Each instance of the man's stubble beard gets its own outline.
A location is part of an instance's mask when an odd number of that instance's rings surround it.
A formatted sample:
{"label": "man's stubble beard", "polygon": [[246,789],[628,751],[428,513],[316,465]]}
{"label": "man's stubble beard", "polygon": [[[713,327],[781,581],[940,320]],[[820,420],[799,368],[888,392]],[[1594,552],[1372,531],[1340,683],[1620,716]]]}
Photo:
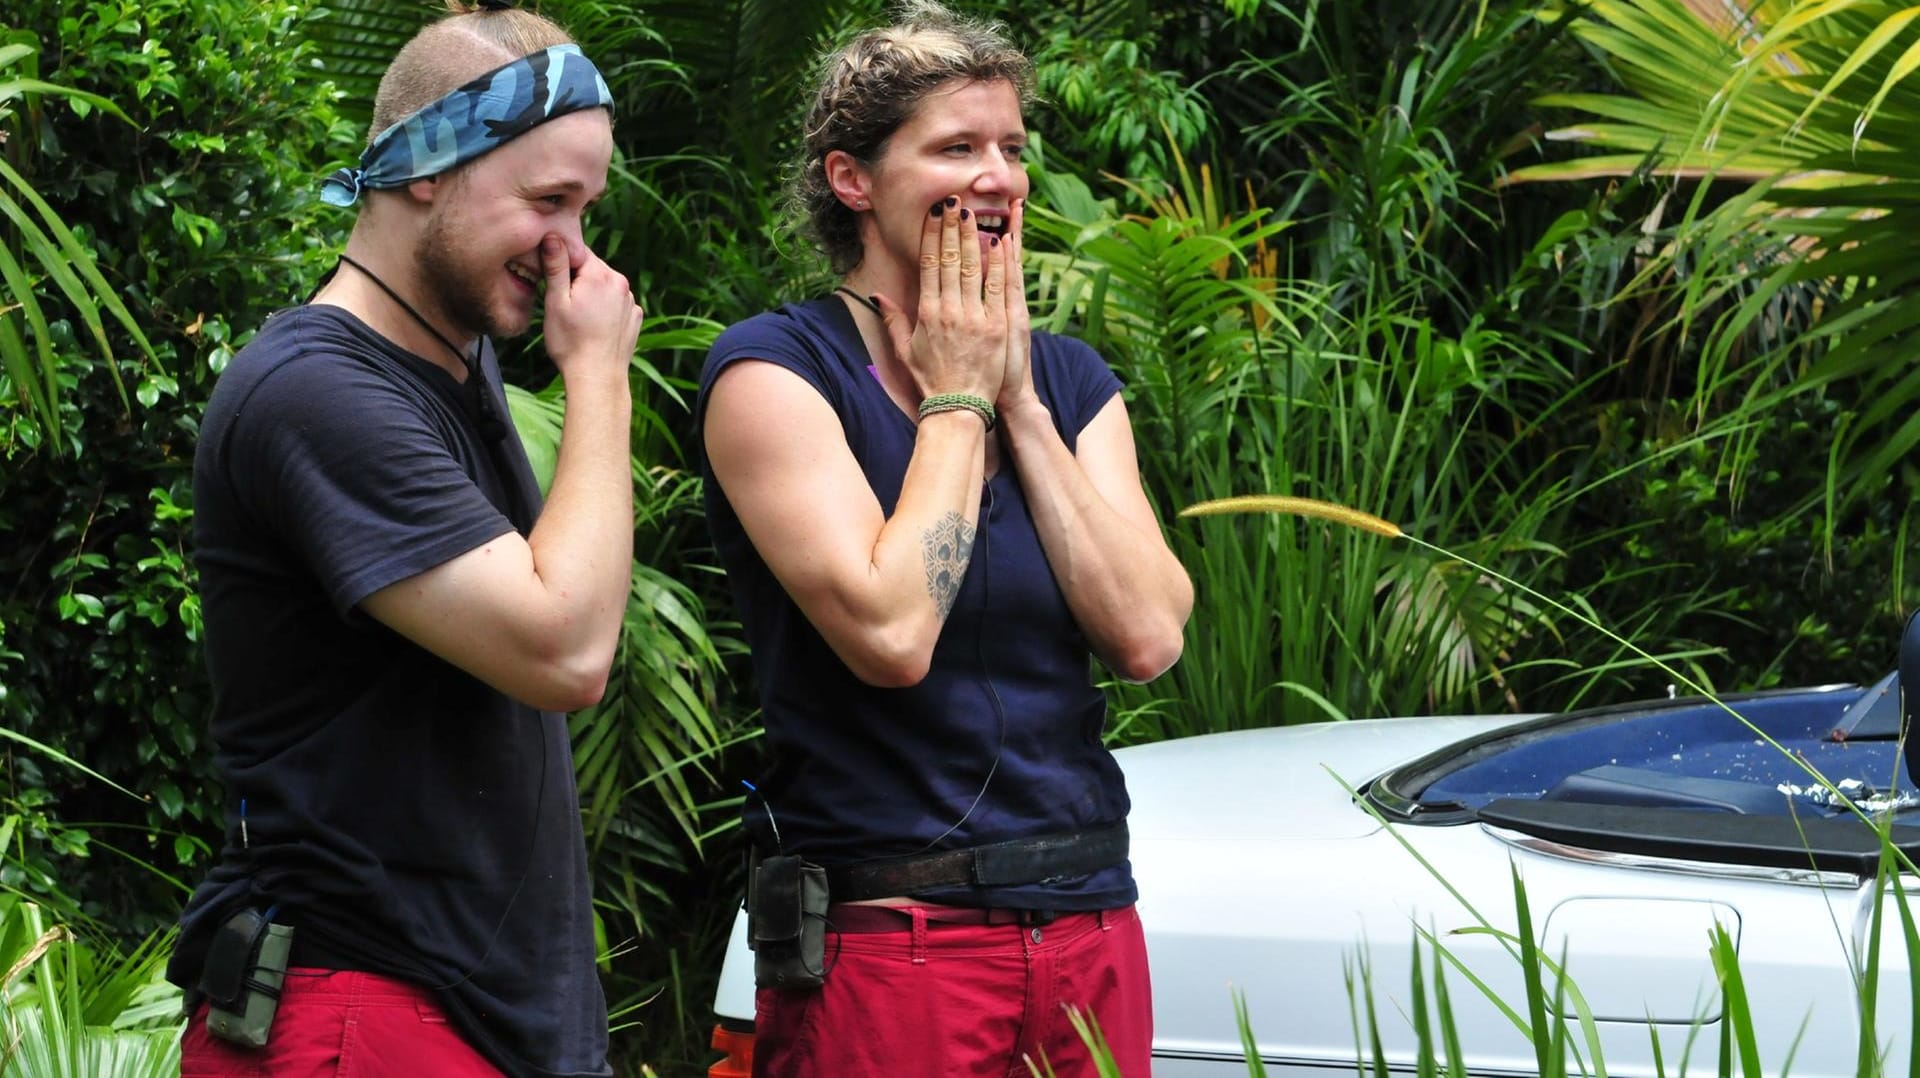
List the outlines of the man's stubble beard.
{"label": "man's stubble beard", "polygon": [[463,330],[498,338],[512,337],[524,331],[528,327],[503,323],[494,314],[491,302],[491,274],[470,265],[463,258],[463,243],[444,213],[435,212],[431,216],[421,237],[416,256],[423,286],[441,312]]}

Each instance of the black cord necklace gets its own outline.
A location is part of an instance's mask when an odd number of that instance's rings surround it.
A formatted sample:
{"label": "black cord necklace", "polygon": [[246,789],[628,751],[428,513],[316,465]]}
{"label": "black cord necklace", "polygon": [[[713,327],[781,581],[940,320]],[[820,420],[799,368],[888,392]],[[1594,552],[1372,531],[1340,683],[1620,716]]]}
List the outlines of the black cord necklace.
{"label": "black cord necklace", "polygon": [[868,297],[859,294],[845,285],[836,288],[835,292],[846,295],[871,311],[884,322],[884,315],[876,302]]}
{"label": "black cord necklace", "polygon": [[442,333],[394,289],[364,265],[344,253],[339,256],[340,262],[352,267],[372,282],[423,328],[456,356],[468,372],[467,386],[475,404],[478,426],[483,436],[492,441],[498,441],[505,437],[506,427],[494,411],[490,393],[485,384],[484,374],[477,361]]}

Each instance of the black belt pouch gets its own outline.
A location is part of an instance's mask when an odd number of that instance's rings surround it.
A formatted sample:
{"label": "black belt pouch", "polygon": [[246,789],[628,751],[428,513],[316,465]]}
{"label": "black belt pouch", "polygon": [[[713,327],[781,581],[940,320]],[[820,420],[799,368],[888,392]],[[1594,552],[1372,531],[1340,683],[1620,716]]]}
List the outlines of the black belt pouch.
{"label": "black belt pouch", "polygon": [[828,900],[826,870],[793,854],[762,858],[753,865],[749,878],[748,913],[749,942],[755,954],[755,984],[761,988],[816,988],[825,982],[825,923]]}
{"label": "black belt pouch", "polygon": [[245,908],[222,922],[209,946],[197,988],[209,1001],[206,1029],[215,1037],[250,1048],[265,1047],[276,1011],[291,950],[293,926],[271,923],[266,913]]}

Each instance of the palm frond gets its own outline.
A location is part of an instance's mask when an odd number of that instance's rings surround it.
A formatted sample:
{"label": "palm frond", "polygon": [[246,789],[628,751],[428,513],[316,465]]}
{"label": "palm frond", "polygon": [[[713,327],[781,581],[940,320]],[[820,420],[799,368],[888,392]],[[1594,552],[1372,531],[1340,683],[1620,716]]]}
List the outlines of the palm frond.
{"label": "palm frond", "polygon": [[[1558,131],[1563,140],[1628,152],[1523,169],[1512,177],[1515,183],[1631,173],[1643,167],[1699,183],[1670,243],[1640,280],[1683,267],[1688,277],[1676,321],[1702,327],[1704,357],[1694,395],[1699,416],[1730,393],[1748,409],[1771,408],[1798,394],[1839,394],[1860,412],[1837,444],[1827,483],[1827,507],[1828,528],[1846,507],[1884,491],[1920,438],[1912,413],[1920,397],[1920,381],[1907,373],[1916,330],[1907,297],[1915,281],[1910,250],[1920,212],[1920,138],[1914,134],[1920,109],[1920,16],[1896,5],[1785,0],[1755,4],[1741,20],[1730,19],[1721,5],[1663,0],[1601,0],[1590,5],[1579,34],[1614,62],[1627,89],[1623,94],[1558,96],[1545,102],[1597,118]],[[1807,312],[1799,322],[1783,327],[1776,318],[1783,305]]]}
{"label": "palm frond", "polygon": [[[7,138],[27,133],[17,127],[21,116],[31,114],[42,96],[68,99],[77,109],[96,110],[130,124],[127,116],[107,98],[37,79],[38,43],[32,36],[15,30],[0,49],[0,145],[8,151],[0,160],[0,233],[17,242],[0,244],[0,367],[17,400],[50,432],[60,429],[57,412],[62,364],[55,353],[46,310],[38,293],[41,280],[50,281],[89,334],[106,364],[124,406],[131,408],[107,331],[103,311],[132,338],[146,362],[159,363],[144,331],[95,264],[93,254],[35,188],[24,168],[26,138]],[[48,436],[44,441],[59,452],[63,440]]]}
{"label": "palm frond", "polygon": [[0,957],[9,972],[0,989],[1,1076],[28,1078],[76,1078],[106,1074],[158,1078],[179,1073],[180,991],[164,980],[164,967],[172,945],[171,933],[141,941],[132,952],[122,952],[109,942],[81,939],[65,926],[52,924],[39,907],[12,894],[0,896]]}

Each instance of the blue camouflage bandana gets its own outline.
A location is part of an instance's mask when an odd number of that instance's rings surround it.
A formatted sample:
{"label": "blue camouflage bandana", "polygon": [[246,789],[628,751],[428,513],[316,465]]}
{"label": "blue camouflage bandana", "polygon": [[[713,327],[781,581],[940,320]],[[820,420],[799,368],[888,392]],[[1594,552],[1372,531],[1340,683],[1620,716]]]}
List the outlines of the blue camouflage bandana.
{"label": "blue camouflage bandana", "polygon": [[359,168],[340,168],[325,180],[320,197],[326,204],[352,206],[363,190],[398,188],[418,179],[434,176],[482,155],[545,122],[571,112],[613,105],[610,90],[598,71],[575,44],[555,46],[508,63],[473,80],[391,126],[374,139],[362,155]]}

